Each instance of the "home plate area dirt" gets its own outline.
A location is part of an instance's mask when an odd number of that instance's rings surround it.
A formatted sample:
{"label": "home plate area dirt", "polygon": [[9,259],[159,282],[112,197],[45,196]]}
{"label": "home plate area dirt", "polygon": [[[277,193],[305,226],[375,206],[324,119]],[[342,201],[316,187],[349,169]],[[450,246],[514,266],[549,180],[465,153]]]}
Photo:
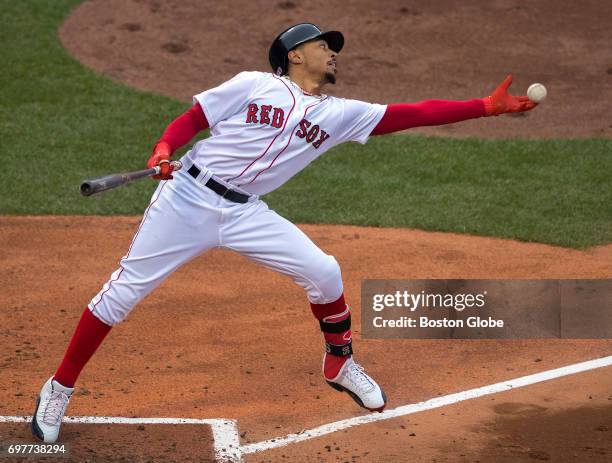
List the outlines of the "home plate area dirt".
{"label": "home plate area dirt", "polygon": [[[241,445],[247,445],[365,414],[350,398],[327,387],[321,375],[321,336],[303,293],[289,278],[268,271],[229,251],[215,250],[195,259],[174,274],[136,308],[124,322],[113,329],[80,378],[67,415],[105,417],[236,419]],[[358,426],[299,443],[245,456],[245,461],[352,462],[407,461],[427,462],[520,461],[610,461],[612,368],[606,367],[393,419]],[[58,365],[81,311],[114,269],[128,247],[140,217],[3,217],[0,239],[12,245],[3,249],[0,302],[3,312],[0,367],[4,387],[0,392],[0,416],[31,415],[40,387]],[[361,281],[366,278],[594,278],[609,274],[612,246],[576,251],[538,244],[401,229],[299,225],[325,251],[337,257],[343,270],[347,298],[353,307],[359,307]],[[390,409],[587,360],[610,356],[612,340],[361,340],[359,310],[354,310],[355,357],[388,392]],[[130,425],[66,424],[60,439],[71,446],[72,461],[208,461],[213,455],[210,427],[202,425]],[[32,440],[24,423],[0,423],[1,442]]]}

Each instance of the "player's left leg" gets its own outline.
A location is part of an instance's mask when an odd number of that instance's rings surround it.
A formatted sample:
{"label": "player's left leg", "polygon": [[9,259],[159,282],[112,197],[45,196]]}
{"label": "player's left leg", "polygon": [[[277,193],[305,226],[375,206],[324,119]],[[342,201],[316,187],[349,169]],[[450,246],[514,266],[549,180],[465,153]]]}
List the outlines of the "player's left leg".
{"label": "player's left leg", "polygon": [[224,201],[216,193],[195,183],[192,178],[183,172],[176,172],[173,180],[161,182],[152,197],[126,255],[121,259],[119,267],[83,312],[61,362],[54,375],[44,384],[38,397],[31,425],[34,435],[48,443],[55,442],[58,438],[63,417],[74,390],[75,384],[81,372],[100,346],[112,327],[123,321],[141,300],[153,291],[175,270],[191,259],[218,244],[216,225],[222,214],[216,205]]}
{"label": "player's left leg", "polygon": [[348,392],[359,405],[373,411],[383,411],[387,401],[384,393],[378,385],[352,358],[352,345],[350,308],[345,302],[340,268],[334,257],[325,253],[317,246],[296,226],[268,208],[263,201],[259,201],[236,219],[227,221],[221,229],[221,242],[223,246],[238,252],[263,265],[268,268],[291,277],[293,281],[304,289],[310,302],[312,311],[319,322],[325,342],[326,351],[324,355],[323,372],[328,384],[338,390]]}

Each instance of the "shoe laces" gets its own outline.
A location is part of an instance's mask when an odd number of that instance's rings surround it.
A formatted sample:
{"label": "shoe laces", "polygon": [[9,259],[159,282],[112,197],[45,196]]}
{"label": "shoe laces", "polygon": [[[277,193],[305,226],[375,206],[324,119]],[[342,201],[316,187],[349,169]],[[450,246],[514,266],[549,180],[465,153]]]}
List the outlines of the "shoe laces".
{"label": "shoe laces", "polygon": [[360,392],[368,392],[372,390],[375,386],[373,380],[364,372],[364,368],[358,364],[353,361],[349,367],[349,371],[347,377],[351,383],[355,385]]}
{"label": "shoe laces", "polygon": [[53,391],[51,393],[44,411],[42,421],[47,424],[56,425],[62,419],[68,402],[70,398],[65,392],[59,391]]}

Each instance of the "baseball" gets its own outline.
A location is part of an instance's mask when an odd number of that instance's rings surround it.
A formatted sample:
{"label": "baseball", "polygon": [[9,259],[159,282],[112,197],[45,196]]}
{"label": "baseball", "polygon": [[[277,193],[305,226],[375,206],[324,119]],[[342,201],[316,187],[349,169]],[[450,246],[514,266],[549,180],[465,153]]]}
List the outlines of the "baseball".
{"label": "baseball", "polygon": [[543,84],[539,83],[534,83],[529,86],[527,91],[527,95],[530,100],[536,103],[540,103],[546,98],[547,94],[547,89]]}

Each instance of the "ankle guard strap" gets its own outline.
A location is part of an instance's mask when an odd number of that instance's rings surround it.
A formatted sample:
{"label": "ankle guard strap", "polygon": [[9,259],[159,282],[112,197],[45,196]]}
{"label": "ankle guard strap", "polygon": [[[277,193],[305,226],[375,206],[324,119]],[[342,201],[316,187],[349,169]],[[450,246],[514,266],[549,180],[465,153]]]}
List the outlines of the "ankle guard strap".
{"label": "ankle guard strap", "polygon": [[351,318],[350,314],[346,319],[339,322],[327,322],[320,320],[319,322],[321,331],[325,333],[343,333],[349,330],[351,326]]}
{"label": "ankle guard strap", "polygon": [[325,349],[328,354],[340,357],[348,356],[353,354],[352,345],[352,340],[346,344],[342,345],[334,345],[327,342],[325,344]]}

